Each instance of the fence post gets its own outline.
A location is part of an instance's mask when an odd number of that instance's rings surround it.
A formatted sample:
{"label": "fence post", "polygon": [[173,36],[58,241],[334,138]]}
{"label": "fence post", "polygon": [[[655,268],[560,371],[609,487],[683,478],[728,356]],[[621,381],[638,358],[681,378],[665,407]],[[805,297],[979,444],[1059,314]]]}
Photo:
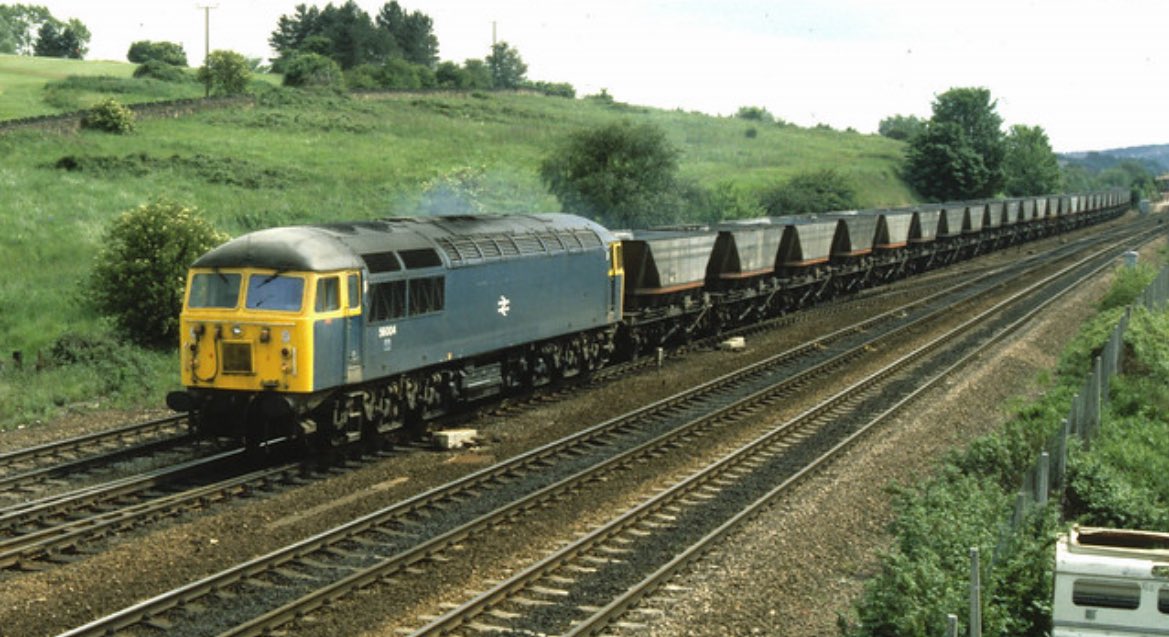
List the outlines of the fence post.
{"label": "fence post", "polygon": [[1055,481],[1057,485],[1057,489],[1062,501],[1062,496],[1067,468],[1068,440],[1070,433],[1070,422],[1064,418],[1059,435],[1057,446]]}
{"label": "fence post", "polygon": [[1038,478],[1036,482],[1036,501],[1038,505],[1042,506],[1046,505],[1048,499],[1050,454],[1045,450],[1040,456],[1038,468]]}
{"label": "fence post", "polygon": [[956,615],[952,614],[948,614],[946,619],[947,623],[946,633],[946,637],[958,637],[958,627],[957,623],[958,619]]}
{"label": "fence post", "polygon": [[1100,356],[1096,356],[1095,363],[1092,367],[1092,389],[1090,393],[1090,402],[1088,402],[1088,437],[1093,438],[1099,434],[1101,413],[1100,412]]}
{"label": "fence post", "polygon": [[981,637],[981,595],[979,547],[970,547],[970,563],[971,567],[970,580],[970,604],[969,637]]}

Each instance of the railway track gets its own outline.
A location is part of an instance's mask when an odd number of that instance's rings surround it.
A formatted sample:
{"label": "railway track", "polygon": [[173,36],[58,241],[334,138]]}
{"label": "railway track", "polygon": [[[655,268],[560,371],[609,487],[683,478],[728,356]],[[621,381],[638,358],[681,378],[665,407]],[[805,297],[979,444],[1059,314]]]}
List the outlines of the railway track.
{"label": "railway track", "polygon": [[[197,624],[208,634],[261,634],[360,586],[379,581],[391,581],[439,559],[442,552],[474,535],[517,518],[604,474],[672,448],[684,447],[721,426],[718,414],[730,409],[743,409],[748,396],[775,396],[813,371],[793,372],[790,352],[734,375],[735,381],[724,378],[579,433],[290,546],[151,599],[67,633],[71,635],[97,635],[145,624],[163,630]],[[806,368],[830,369],[873,347],[876,321],[863,328],[864,333],[844,329],[856,340],[846,347],[847,334],[838,335],[841,344],[829,347],[827,338],[811,347],[819,361],[802,364]],[[893,325],[877,338],[892,339],[912,325],[918,325],[943,311],[935,306],[933,310],[897,311],[882,319]],[[940,293],[934,303],[951,309],[958,301]],[[247,597],[247,610],[228,610],[231,600]],[[214,617],[197,609],[215,607]],[[716,393],[730,386],[738,387],[730,393]],[[266,606],[271,609],[257,614],[257,606]],[[213,605],[204,601],[209,594],[215,597]],[[999,285],[988,280],[986,291]],[[777,381],[791,376],[798,380]]]}
{"label": "railway track", "polygon": [[9,452],[0,453],[0,480],[4,480],[0,488],[16,486],[12,477],[48,468],[63,473],[73,469],[103,462],[109,462],[132,455],[144,446],[187,436],[186,415],[174,415],[119,427]]}
{"label": "railway track", "polygon": [[[800,481],[968,362],[1025,323],[1069,290],[1098,272],[1106,263],[1076,274],[1071,282],[1056,284],[1062,273],[1040,281],[966,320],[795,417],[778,425],[714,463],[704,466],[669,488],[411,633],[412,637],[453,633],[597,635],[662,584]],[[639,629],[637,622],[624,622],[625,628]],[[1038,293],[1043,297],[1037,303],[1030,300]]]}
{"label": "railway track", "polygon": [[164,518],[173,517],[237,497],[245,497],[271,490],[279,485],[303,484],[305,474],[300,464],[287,464],[239,474],[238,466],[245,465],[243,449],[235,449],[199,459],[90,487],[29,502],[0,511],[0,568],[40,569],[43,561],[72,561],[91,543]]}
{"label": "railway track", "polygon": [[[246,466],[241,451],[237,449],[71,491],[24,502],[0,510],[0,568],[41,569],[48,562],[71,562],[82,556],[98,542],[126,531],[195,510],[205,510],[215,504],[259,493],[271,493],[280,485],[302,484],[309,473],[292,464],[239,475],[239,466]],[[922,296],[949,286],[950,292],[973,285],[994,274],[1001,274],[1002,267],[984,267],[961,278],[958,287],[947,277],[934,276],[925,286],[871,294],[854,302],[834,305],[780,319],[784,324],[807,319],[809,315],[862,311],[888,301],[888,297]],[[106,432],[106,436],[140,435],[140,428],[149,432],[156,422],[150,422]],[[613,376],[594,378],[593,381],[610,382],[635,371],[638,365],[616,370]],[[564,386],[550,395],[542,393],[537,399],[545,400],[571,393],[576,388]],[[57,467],[47,473],[59,473],[63,468]],[[77,442],[65,441],[67,447],[75,446]]]}

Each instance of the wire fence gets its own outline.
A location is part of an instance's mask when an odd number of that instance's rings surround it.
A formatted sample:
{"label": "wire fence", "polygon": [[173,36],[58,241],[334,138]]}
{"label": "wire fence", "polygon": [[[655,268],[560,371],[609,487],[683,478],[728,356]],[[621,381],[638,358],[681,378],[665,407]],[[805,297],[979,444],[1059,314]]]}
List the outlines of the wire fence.
{"label": "wire fence", "polygon": [[[1136,302],[1128,307],[1093,362],[1093,367],[1073,401],[1059,431],[1048,440],[1033,466],[1026,472],[1016,498],[1015,509],[1011,519],[1004,529],[989,568],[993,569],[995,561],[1008,544],[1009,537],[1039,507],[1045,506],[1051,498],[1062,499],[1066,485],[1069,442],[1077,438],[1084,447],[1088,447],[1100,431],[1103,407],[1108,401],[1110,380],[1122,372],[1124,338],[1134,307],[1143,307],[1154,312],[1164,311],[1169,300],[1169,266],[1163,268],[1141,294]],[[969,636],[974,637],[981,635],[981,626],[973,609],[981,608],[980,589],[971,584],[971,616]],[[946,637],[958,637],[957,616],[949,615]],[[977,548],[972,550],[972,569],[978,569]]]}

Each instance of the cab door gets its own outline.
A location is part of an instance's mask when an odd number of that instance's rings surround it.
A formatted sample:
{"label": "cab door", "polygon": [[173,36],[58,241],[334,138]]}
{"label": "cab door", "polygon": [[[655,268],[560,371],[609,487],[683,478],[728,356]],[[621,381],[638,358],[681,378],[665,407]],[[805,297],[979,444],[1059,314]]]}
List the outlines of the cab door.
{"label": "cab door", "polygon": [[346,304],[344,321],[345,327],[346,377],[347,383],[355,383],[363,380],[363,335],[364,329],[363,306],[363,289],[361,275],[357,273],[350,273],[345,276],[346,298]]}
{"label": "cab door", "polygon": [[618,241],[614,241],[610,246],[610,252],[607,256],[610,263],[609,276],[608,307],[608,318],[611,322],[620,320],[622,316],[622,304],[624,289],[624,277],[622,244]]}

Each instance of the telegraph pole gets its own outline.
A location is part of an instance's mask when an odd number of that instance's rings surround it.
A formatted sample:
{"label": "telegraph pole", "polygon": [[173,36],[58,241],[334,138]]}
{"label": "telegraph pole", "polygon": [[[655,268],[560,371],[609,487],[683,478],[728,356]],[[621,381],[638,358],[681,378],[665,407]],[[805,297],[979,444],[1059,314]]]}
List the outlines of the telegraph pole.
{"label": "telegraph pole", "polygon": [[204,10],[205,26],[205,57],[204,61],[205,75],[205,97],[209,97],[210,92],[211,80],[209,61],[209,14],[211,9],[218,8],[218,5],[197,5],[197,8]]}

